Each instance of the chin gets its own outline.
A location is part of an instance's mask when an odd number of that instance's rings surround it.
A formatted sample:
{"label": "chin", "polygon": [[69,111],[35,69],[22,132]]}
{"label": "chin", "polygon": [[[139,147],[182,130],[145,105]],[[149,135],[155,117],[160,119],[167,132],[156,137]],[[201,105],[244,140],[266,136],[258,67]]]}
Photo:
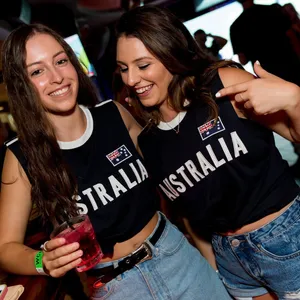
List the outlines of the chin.
{"label": "chin", "polygon": [[70,103],[69,103],[65,105],[59,105],[55,107],[47,108],[46,111],[51,114],[56,115],[68,115],[72,114],[75,110],[77,106],[77,103],[72,104]]}
{"label": "chin", "polygon": [[152,100],[148,99],[150,100],[140,100],[141,104],[146,107],[153,107],[158,105],[159,103],[158,101]]}

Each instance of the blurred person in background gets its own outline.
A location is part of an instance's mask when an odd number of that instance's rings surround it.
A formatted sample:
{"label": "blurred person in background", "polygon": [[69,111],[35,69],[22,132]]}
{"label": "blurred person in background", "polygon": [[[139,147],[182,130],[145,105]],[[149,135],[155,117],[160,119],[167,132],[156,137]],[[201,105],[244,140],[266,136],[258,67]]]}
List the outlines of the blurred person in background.
{"label": "blurred person in background", "polygon": [[287,15],[291,22],[291,27],[289,31],[287,33],[289,37],[295,52],[296,52],[300,60],[300,20],[299,15],[295,8],[291,3],[286,3],[288,4],[283,5],[283,12]]}
{"label": "blurred person in background", "polygon": [[[244,10],[240,16],[234,21],[230,28],[230,35],[234,53],[238,55],[240,62],[244,65],[251,61],[253,64],[257,59],[264,67],[264,68],[273,74],[298,85],[300,84],[300,78],[299,74],[300,66],[300,39],[292,28],[292,19],[295,23],[295,11],[291,19],[291,7],[284,8],[277,4],[269,5],[258,5],[254,4],[254,0],[236,0],[242,4]],[[294,176],[300,178],[300,150],[298,145],[292,143],[294,150],[298,157],[298,161],[290,168]],[[289,12],[287,15],[287,9]]]}
{"label": "blurred person in background", "polygon": [[[222,58],[219,52],[227,43],[227,40],[224,38],[219,36],[213,35],[209,33],[205,33],[205,31],[201,29],[199,29],[194,33],[194,37],[198,44],[198,45],[204,49],[217,60],[221,59]],[[212,38],[212,43],[210,47],[206,46],[207,38],[208,37]]]}
{"label": "blurred person in background", "polygon": [[233,23],[230,28],[230,36],[234,54],[238,55],[240,62],[244,65],[250,61],[253,64],[257,60],[270,72],[288,81],[290,81],[299,85],[300,83],[299,71],[300,67],[300,61],[291,44],[290,38],[287,34],[291,27],[291,20],[284,14],[281,6],[277,4],[269,5],[258,5],[254,4],[254,0],[237,0],[243,7],[243,12]]}

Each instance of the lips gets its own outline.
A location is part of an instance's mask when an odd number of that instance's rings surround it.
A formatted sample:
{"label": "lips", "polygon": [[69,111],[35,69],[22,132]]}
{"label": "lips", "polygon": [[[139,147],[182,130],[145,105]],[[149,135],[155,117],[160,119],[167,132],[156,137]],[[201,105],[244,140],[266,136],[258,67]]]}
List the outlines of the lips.
{"label": "lips", "polygon": [[69,92],[70,88],[70,85],[66,86],[65,86],[59,89],[57,89],[49,94],[51,96],[62,96]]}
{"label": "lips", "polygon": [[151,89],[153,86],[153,84],[143,87],[134,89],[136,90],[134,91],[140,96],[142,96],[148,94]]}

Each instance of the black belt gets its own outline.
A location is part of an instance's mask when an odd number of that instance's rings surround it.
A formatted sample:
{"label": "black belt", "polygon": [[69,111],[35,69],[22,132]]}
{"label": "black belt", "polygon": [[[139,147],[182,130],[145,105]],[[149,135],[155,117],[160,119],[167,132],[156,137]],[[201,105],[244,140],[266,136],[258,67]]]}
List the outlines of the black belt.
{"label": "black belt", "polygon": [[[139,248],[118,262],[118,266],[116,268],[112,265],[107,267],[96,269],[92,269],[86,272],[88,276],[99,277],[97,281],[92,285],[96,288],[106,283],[107,283],[119,275],[133,268],[137,264],[152,258],[152,251],[149,245],[145,241]],[[149,241],[152,245],[155,245],[162,233],[165,227],[166,223],[166,219],[163,217],[161,217],[160,222],[155,232]]]}

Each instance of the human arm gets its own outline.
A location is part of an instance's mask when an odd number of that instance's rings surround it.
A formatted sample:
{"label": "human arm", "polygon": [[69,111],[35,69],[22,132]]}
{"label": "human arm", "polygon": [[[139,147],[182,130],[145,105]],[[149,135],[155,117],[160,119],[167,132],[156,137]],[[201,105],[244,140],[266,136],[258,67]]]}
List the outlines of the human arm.
{"label": "human arm", "polygon": [[[29,275],[38,275],[35,266],[34,261],[37,250],[28,247],[24,245],[25,234],[32,206],[31,197],[31,185],[24,171],[13,153],[8,149],[6,153],[2,175],[2,182],[0,204],[0,268],[7,272],[11,273]],[[44,254],[43,261],[45,267],[50,275],[54,277],[60,277],[69,270],[75,267],[80,261],[80,252],[74,250],[78,249],[79,245],[78,243],[62,246],[65,242],[64,239],[57,239],[49,242],[47,246],[49,251],[55,249]]]}
{"label": "human arm", "polygon": [[118,102],[114,102],[116,105],[119,111],[125,125],[126,126],[130,136],[136,148],[139,152],[141,155],[141,152],[139,148],[137,139],[142,130],[142,128],[139,124],[134,118],[128,111],[128,110],[119,103]]}
{"label": "human arm", "polygon": [[222,97],[228,95],[236,105],[244,110],[245,116],[259,122],[292,142],[300,142],[300,88],[296,85],[267,72],[258,63],[254,63],[254,70],[259,77],[255,79],[252,75],[240,69],[230,68],[219,69],[220,76],[225,88],[219,91],[216,96]]}
{"label": "human arm", "polygon": [[213,38],[216,43],[218,44],[219,50],[221,50],[227,43],[227,39],[224,38],[216,35],[208,34],[207,35],[207,36]]}
{"label": "human arm", "polygon": [[191,237],[195,245],[202,255],[216,271],[217,269],[217,268],[215,256],[213,251],[212,244],[206,240],[195,233],[192,229],[190,225],[188,220],[185,218],[183,218],[183,222],[186,229],[188,233]]}

